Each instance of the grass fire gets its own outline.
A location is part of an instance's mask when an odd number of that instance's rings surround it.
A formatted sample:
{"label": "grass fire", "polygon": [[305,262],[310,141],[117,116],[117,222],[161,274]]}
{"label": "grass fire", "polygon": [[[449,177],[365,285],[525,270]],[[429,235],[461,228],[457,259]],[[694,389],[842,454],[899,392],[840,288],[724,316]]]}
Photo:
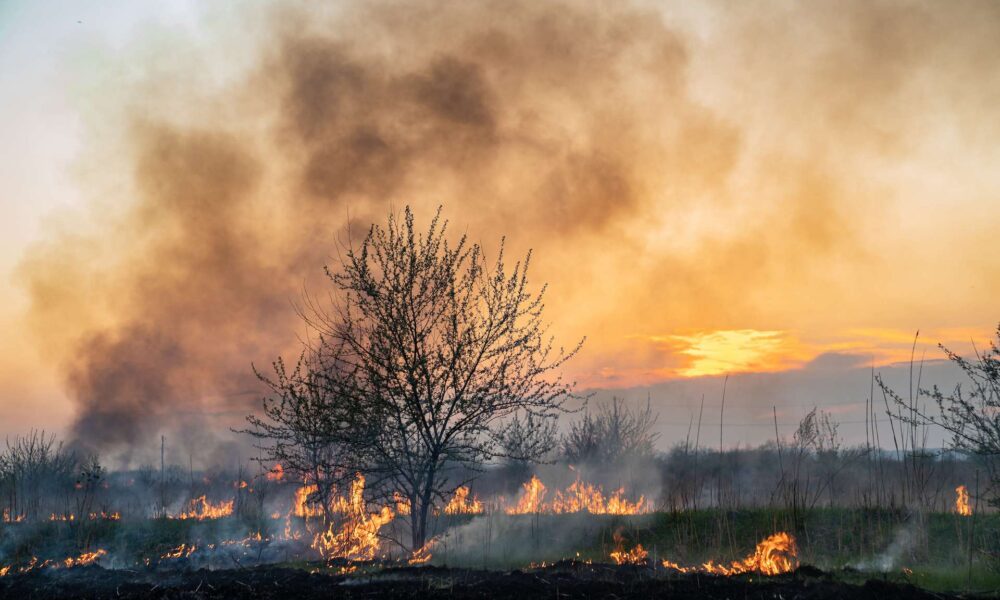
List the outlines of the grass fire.
{"label": "grass fire", "polygon": [[0,4],[0,189],[8,202],[0,223],[0,429],[0,599],[198,600],[303,598],[602,599],[972,599],[1000,597],[1000,254],[995,251],[1000,222],[1000,8],[991,0],[726,3],[715,0],[339,0],[331,3],[276,0],[230,3],[36,0]]}

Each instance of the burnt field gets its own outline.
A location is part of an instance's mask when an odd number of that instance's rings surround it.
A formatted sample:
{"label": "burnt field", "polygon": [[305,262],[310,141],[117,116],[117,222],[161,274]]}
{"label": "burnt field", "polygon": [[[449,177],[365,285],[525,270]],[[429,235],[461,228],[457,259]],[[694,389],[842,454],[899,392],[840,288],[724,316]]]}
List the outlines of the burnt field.
{"label": "burnt field", "polygon": [[[8,478],[0,532],[0,590],[6,597],[33,598],[372,596],[529,597],[644,597],[663,594],[679,597],[913,597],[915,588],[942,596],[995,594],[1000,588],[997,565],[1000,542],[1000,513],[970,501],[968,493],[939,476],[921,504],[899,506],[888,492],[873,503],[862,493],[870,481],[887,490],[905,480],[902,462],[845,456],[837,485],[807,502],[769,502],[768,490],[783,486],[766,467],[777,458],[775,448],[718,454],[698,452],[699,471],[682,478],[688,458],[681,452],[615,471],[540,464],[530,470],[490,469],[435,502],[427,517],[426,544],[412,545],[413,508],[401,494],[381,493],[359,474],[324,498],[316,485],[290,475],[279,465],[252,473],[242,469],[199,472],[177,468],[131,471],[50,472],[57,457],[30,462],[32,477]],[[968,462],[937,457],[929,466],[956,479],[968,477]],[[806,454],[799,481],[820,482],[822,462]],[[864,476],[878,469],[887,475],[879,479]]]}
{"label": "burnt field", "polygon": [[201,570],[106,570],[95,565],[48,573],[36,572],[12,576],[0,581],[0,597],[41,599],[112,598],[206,599],[237,598],[255,599],[274,598],[507,598],[521,600],[536,598],[645,598],[658,597],[703,599],[760,598],[788,599],[865,598],[878,599],[971,597],[925,591],[910,584],[903,575],[864,580],[856,571],[828,574],[809,566],[784,575],[768,577],[668,573],[663,570],[630,565],[593,564],[576,561],[564,561],[551,565],[523,570],[492,571],[426,566],[370,569],[364,565],[350,575],[336,572],[358,566],[345,563],[333,570],[324,565],[296,568],[270,566],[245,569]]}
{"label": "burnt field", "polygon": [[816,509],[801,514],[798,528],[764,537],[760,533],[795,521],[792,514],[770,509],[726,511],[706,510],[628,515],[487,513],[474,515],[438,515],[436,542],[423,557],[395,549],[391,522],[378,533],[376,559],[343,558],[344,550],[325,555],[307,532],[319,524],[295,517],[275,520],[263,533],[238,515],[201,519],[154,518],[9,523],[2,528],[12,562],[0,569],[0,598],[207,598],[432,597],[465,598],[643,598],[663,596],[681,598],[886,598],[995,596],[1000,586],[989,550],[1000,529],[996,514],[978,515],[971,564],[968,555],[972,520],[955,514],[908,515],[902,512]]}

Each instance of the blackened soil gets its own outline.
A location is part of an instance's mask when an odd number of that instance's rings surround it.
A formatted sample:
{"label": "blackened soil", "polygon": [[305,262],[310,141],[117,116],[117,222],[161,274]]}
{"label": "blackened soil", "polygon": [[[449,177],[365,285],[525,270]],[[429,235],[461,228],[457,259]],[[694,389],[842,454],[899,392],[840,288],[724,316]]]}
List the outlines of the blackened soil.
{"label": "blackened soil", "polygon": [[0,578],[0,598],[35,599],[181,599],[190,600],[234,598],[247,599],[389,598],[506,599],[514,600],[595,598],[622,599],[629,598],[749,600],[757,599],[810,600],[853,598],[877,600],[949,598],[941,594],[932,594],[909,585],[873,580],[859,586],[836,581],[816,569],[804,568],[796,573],[778,577],[722,577],[657,573],[643,568],[575,563],[561,563],[544,568],[525,571],[500,572],[428,567],[385,568],[368,574],[338,575],[278,567],[182,572],[107,570],[96,566],[32,572]]}

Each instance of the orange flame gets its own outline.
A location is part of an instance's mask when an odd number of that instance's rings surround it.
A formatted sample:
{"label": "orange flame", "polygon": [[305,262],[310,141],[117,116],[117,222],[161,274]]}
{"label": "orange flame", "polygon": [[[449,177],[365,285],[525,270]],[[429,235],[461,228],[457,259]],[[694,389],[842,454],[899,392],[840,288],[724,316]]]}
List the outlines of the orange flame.
{"label": "orange flame", "polygon": [[531,479],[522,485],[523,489],[521,497],[517,505],[506,510],[507,514],[515,515],[522,514],[529,514],[543,512],[544,506],[543,502],[546,492],[546,487],[534,474]]}
{"label": "orange flame", "polygon": [[365,485],[365,477],[359,473],[352,484],[349,498],[339,498],[335,503],[343,517],[340,524],[330,523],[327,530],[315,535],[312,545],[325,559],[342,558],[353,560],[371,560],[375,558],[380,546],[379,530],[386,524],[392,521],[395,515],[387,505],[378,512],[369,514],[363,494]]}
{"label": "orange flame", "polygon": [[955,512],[961,516],[970,516],[972,513],[972,509],[969,502],[969,495],[965,485],[961,485],[956,488]]}
{"label": "orange flame", "polygon": [[313,518],[322,516],[323,512],[322,507],[310,502],[310,497],[318,491],[318,486],[315,484],[309,484],[301,487],[296,490],[293,506],[292,514],[297,517],[304,518]]}
{"label": "orange flame", "polygon": [[636,502],[631,502],[624,498],[624,488],[620,488],[606,497],[601,487],[577,480],[564,491],[557,490],[551,503],[544,502],[547,489],[535,475],[531,479],[523,485],[523,490],[517,505],[507,509],[507,513],[512,515],[538,513],[552,513],[557,514],[583,512],[594,514],[629,515],[648,513],[650,509],[644,497],[640,496]]}
{"label": "orange flame", "polygon": [[25,519],[25,515],[21,514],[11,516],[9,508],[4,508],[2,513],[3,523],[14,523],[23,521]]}
{"label": "orange flame", "polygon": [[396,507],[396,513],[403,516],[410,515],[411,511],[411,503],[409,499],[399,492],[393,492],[393,501]]}
{"label": "orange flame", "polygon": [[203,495],[190,501],[188,510],[182,512],[172,518],[181,519],[195,519],[199,520],[214,519],[230,516],[233,512],[234,500],[224,501],[214,504],[207,500],[206,496]]}
{"label": "orange flame", "polygon": [[11,565],[0,567],[0,578],[11,573],[27,573],[36,569],[49,568],[55,569],[63,567],[68,568],[89,565],[94,563],[103,556],[107,555],[107,551],[103,549],[99,549],[95,551],[84,553],[77,557],[68,557],[60,561],[56,561],[48,559],[41,561],[36,557],[32,557],[30,561],[25,565],[18,567]]}
{"label": "orange flame", "polygon": [[629,515],[644,513],[645,500],[641,495],[639,500],[633,503],[623,498],[625,488],[620,488],[606,499],[600,487],[582,482],[578,479],[565,492],[557,491],[556,496],[552,504],[552,513],[569,513],[585,511],[594,514]]}
{"label": "orange flame", "polygon": [[408,561],[408,565],[415,565],[424,564],[430,561],[432,557],[431,551],[437,540],[435,539],[431,539],[420,548],[414,551]]}
{"label": "orange flame", "polygon": [[162,559],[168,559],[185,558],[191,555],[196,550],[196,546],[194,545],[181,544],[181,545],[167,552],[159,557]]}
{"label": "orange flame", "polygon": [[638,544],[628,552],[623,549],[624,538],[619,529],[614,532],[613,537],[615,544],[615,550],[609,554],[616,564],[621,565],[625,564],[634,565],[646,564],[648,557],[648,551],[644,549],[642,545]]}
{"label": "orange flame", "polygon": [[698,567],[682,567],[668,560],[661,561],[663,567],[684,573],[696,571],[726,576],[752,572],[768,575],[776,575],[789,572],[798,566],[796,541],[793,536],[785,532],[780,532],[772,535],[757,544],[755,552],[741,561],[734,561],[728,566],[717,564],[710,560]]}
{"label": "orange flame", "polygon": [[627,564],[646,564],[648,557],[648,551],[643,548],[641,544],[639,544],[629,551],[617,550],[610,552],[611,557],[617,565]]}
{"label": "orange flame", "polygon": [[92,564],[102,557],[106,555],[107,551],[103,549],[99,549],[97,551],[85,553],[75,558],[71,557],[64,559],[63,563],[66,568],[77,566],[82,566]]}
{"label": "orange flame", "polygon": [[470,491],[468,487],[464,486],[460,486],[455,491],[453,496],[444,509],[445,514],[451,515],[462,514],[469,514],[474,515],[483,513],[483,504],[479,501],[477,497],[473,496],[471,502],[468,500]]}
{"label": "orange flame", "polygon": [[121,516],[119,512],[110,513],[103,511],[99,513],[89,513],[89,520],[120,520]]}
{"label": "orange flame", "polygon": [[270,481],[281,481],[284,476],[284,471],[283,467],[279,462],[266,473],[266,479]]}

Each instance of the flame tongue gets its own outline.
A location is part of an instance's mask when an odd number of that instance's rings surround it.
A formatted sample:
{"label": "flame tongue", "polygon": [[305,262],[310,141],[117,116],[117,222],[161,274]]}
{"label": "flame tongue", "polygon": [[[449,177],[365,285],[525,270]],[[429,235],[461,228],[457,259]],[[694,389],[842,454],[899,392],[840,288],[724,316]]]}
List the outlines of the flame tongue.
{"label": "flame tongue", "polygon": [[444,512],[449,515],[464,514],[479,514],[483,513],[483,505],[474,495],[470,503],[468,499],[470,491],[467,486],[461,486],[456,489],[452,498],[445,507]]}
{"label": "flame tongue", "polygon": [[961,485],[956,488],[955,512],[961,516],[969,516],[973,513],[969,502],[969,497],[967,489],[965,485]]}
{"label": "flame tongue", "polygon": [[527,514],[543,512],[543,501],[546,494],[546,487],[535,475],[530,480],[522,485],[523,491],[522,495],[517,505],[506,510],[508,514]]}
{"label": "flame tongue", "polygon": [[628,564],[645,564],[648,558],[648,551],[644,549],[641,544],[637,544],[633,549],[626,551],[619,549],[610,553],[611,558],[619,565]]}
{"label": "flame tongue", "polygon": [[224,501],[214,504],[207,500],[207,496],[203,495],[190,501],[188,510],[182,512],[175,517],[177,519],[195,519],[200,520],[221,518],[232,515],[234,506],[234,500]]}
{"label": "flame tongue", "polygon": [[624,498],[624,489],[620,488],[607,497],[601,488],[578,479],[565,490],[557,490],[551,503],[544,501],[547,493],[546,487],[535,475],[530,480],[522,485],[523,490],[517,505],[508,508],[506,512],[511,515],[541,513],[551,513],[555,514],[585,512],[592,514],[631,515],[649,512],[645,498],[641,496],[636,502],[631,502]]}
{"label": "flame tongue", "polygon": [[369,513],[364,499],[365,477],[359,473],[352,484],[349,498],[339,498],[334,504],[335,511],[343,516],[338,528],[336,523],[330,523],[327,529],[315,536],[312,545],[325,559],[342,558],[353,560],[370,560],[374,559],[380,547],[379,530],[394,519],[394,513],[387,505],[375,513]]}
{"label": "flame tongue", "polygon": [[[757,544],[755,552],[741,561],[734,561],[728,566],[709,561],[698,567],[683,567],[669,560],[662,560],[662,567],[685,573],[696,571],[721,575],[733,575],[754,572],[766,575],[776,575],[792,571],[798,566],[797,549],[794,537],[786,532],[780,532],[772,535]],[[611,557],[618,561],[613,552]]]}

